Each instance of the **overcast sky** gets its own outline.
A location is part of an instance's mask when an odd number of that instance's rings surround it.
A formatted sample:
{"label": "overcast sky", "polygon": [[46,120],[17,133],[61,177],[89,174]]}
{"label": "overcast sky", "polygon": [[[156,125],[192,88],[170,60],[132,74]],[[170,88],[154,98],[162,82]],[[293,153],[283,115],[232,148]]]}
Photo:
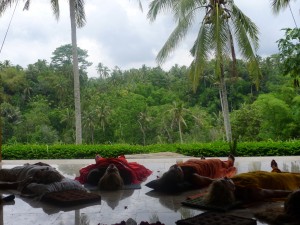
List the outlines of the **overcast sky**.
{"label": "overcast sky", "polygon": [[[151,67],[156,66],[155,56],[161,48],[175,26],[171,15],[160,15],[155,22],[150,22],[147,18],[149,0],[143,0],[143,13],[139,8],[136,0],[86,0],[85,8],[87,23],[83,28],[77,30],[78,47],[87,50],[89,55],[88,61],[93,63],[88,72],[88,77],[97,77],[96,65],[100,62],[111,69],[116,65],[122,69],[139,68],[144,64]],[[24,1],[19,2],[0,56],[0,61],[9,60],[14,65],[20,65],[25,68],[39,59],[44,59],[50,62],[53,51],[60,46],[71,43],[71,34],[68,1],[60,1],[61,16],[57,22],[52,13],[49,0],[32,1],[30,11],[22,11]],[[270,0],[235,0],[235,4],[258,26],[260,33],[260,46],[258,54],[264,57],[278,52],[276,41],[285,35],[281,28],[296,27],[289,9],[287,9],[276,16],[272,14],[270,7]],[[195,38],[195,32],[190,32],[182,42],[177,50],[171,55],[163,66],[166,71],[175,64],[182,65],[189,65],[191,61],[189,50]],[[0,42],[1,45],[14,9],[9,9],[0,19]],[[300,6],[299,1],[292,1],[291,7],[298,26],[300,25]]]}

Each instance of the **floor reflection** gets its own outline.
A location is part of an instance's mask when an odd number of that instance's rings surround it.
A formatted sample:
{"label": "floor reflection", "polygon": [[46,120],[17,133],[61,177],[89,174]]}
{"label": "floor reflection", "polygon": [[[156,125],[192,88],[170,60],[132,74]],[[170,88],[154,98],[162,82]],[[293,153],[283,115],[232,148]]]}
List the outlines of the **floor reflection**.
{"label": "floor reflection", "polygon": [[41,209],[42,211],[48,215],[57,214],[55,213],[64,212],[68,212],[76,210],[79,210],[88,207],[95,207],[101,205],[101,201],[87,204],[76,205],[68,207],[64,206],[65,207],[58,207],[57,205],[49,204],[51,203],[42,202],[32,198],[24,197],[19,198],[26,203],[31,207],[37,209]]}
{"label": "floor reflection", "polygon": [[[187,207],[182,207],[181,203],[187,196],[199,193],[199,190],[196,190],[175,195],[167,195],[155,192],[145,186],[145,183],[154,179],[165,171],[173,164],[175,164],[177,159],[164,159],[166,160],[148,159],[143,159],[139,161],[154,172],[143,184],[141,189],[124,190],[112,192],[96,191],[102,196],[101,204],[86,205],[82,206],[65,208],[55,206],[24,198],[16,197],[14,205],[0,205],[0,224],[10,225],[21,224],[27,225],[31,224],[52,225],[99,225],[119,223],[123,220],[130,218],[135,219],[139,224],[142,220],[154,223],[158,220],[167,225],[171,225],[175,224],[177,220],[184,219],[197,215],[204,211]],[[300,156],[295,157],[247,157],[243,158],[239,157],[236,158],[236,165],[238,173],[259,170],[271,171],[270,163],[272,159],[276,160],[280,169],[286,172],[300,172]],[[91,160],[65,161],[66,160],[51,161],[51,165],[55,167],[66,176],[74,178],[78,173],[79,169],[93,162],[92,158]],[[14,165],[10,162],[3,161],[0,165],[4,168],[11,168],[25,163],[25,161],[17,161]],[[251,211],[243,209],[234,212],[240,215],[252,217]],[[256,224],[263,224],[259,222]],[[2,194],[8,194],[3,192]]]}
{"label": "floor reflection", "polygon": [[134,193],[134,189],[130,190],[125,190],[113,191],[109,191],[95,192],[98,193],[101,195],[101,201],[105,201],[108,206],[113,210],[119,205],[120,201],[121,201],[129,197]]}

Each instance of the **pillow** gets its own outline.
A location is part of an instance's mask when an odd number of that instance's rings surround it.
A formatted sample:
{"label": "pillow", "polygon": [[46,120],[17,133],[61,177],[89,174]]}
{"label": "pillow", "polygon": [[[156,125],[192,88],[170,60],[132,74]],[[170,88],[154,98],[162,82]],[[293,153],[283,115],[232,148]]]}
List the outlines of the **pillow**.
{"label": "pillow", "polygon": [[157,191],[169,193],[179,192],[183,192],[189,190],[193,188],[192,184],[191,184],[188,182],[182,182],[175,184],[169,184],[161,181],[160,179],[155,179],[157,180],[153,180],[145,184],[145,186],[146,186]]}
{"label": "pillow", "polygon": [[32,183],[26,186],[26,189],[31,192],[33,193],[33,195],[41,197],[47,193],[63,191],[70,190],[86,190],[78,181],[70,179],[71,178],[64,178],[59,182],[53,182],[55,183],[46,184]]}

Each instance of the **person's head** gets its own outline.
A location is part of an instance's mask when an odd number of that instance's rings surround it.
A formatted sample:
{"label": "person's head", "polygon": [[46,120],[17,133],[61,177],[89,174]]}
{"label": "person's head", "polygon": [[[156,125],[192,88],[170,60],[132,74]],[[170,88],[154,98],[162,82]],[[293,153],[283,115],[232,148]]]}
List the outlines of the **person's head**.
{"label": "person's head", "polygon": [[231,204],[235,202],[235,195],[234,197],[235,186],[232,180],[227,178],[223,178],[214,181],[211,183],[208,189],[208,193],[204,196],[204,201],[208,204],[214,205],[217,206],[225,206]]}
{"label": "person's head", "polygon": [[34,178],[35,182],[43,184],[48,184],[56,182],[60,182],[64,177],[64,176],[60,174],[57,170],[48,168],[47,168],[39,170],[35,173]]}
{"label": "person's head", "polygon": [[300,217],[300,190],[298,190],[290,194],[284,204],[284,209],[285,213],[289,215],[290,216],[296,217]]}
{"label": "person's head", "polygon": [[167,172],[164,173],[160,179],[162,183],[169,184],[167,185],[172,185],[177,184],[184,181],[184,175],[182,170],[181,167],[175,164],[176,165],[172,165]]}
{"label": "person's head", "polygon": [[110,164],[107,168],[105,173],[101,178],[98,183],[98,188],[101,190],[117,190],[122,188],[124,184],[122,177],[121,177],[118,169],[114,164]]}
{"label": "person's head", "polygon": [[278,168],[278,166],[277,162],[273,159],[271,162],[271,166],[274,170],[274,168]]}
{"label": "person's head", "polygon": [[231,154],[229,154],[228,159],[229,166],[234,166],[235,161],[235,157]]}

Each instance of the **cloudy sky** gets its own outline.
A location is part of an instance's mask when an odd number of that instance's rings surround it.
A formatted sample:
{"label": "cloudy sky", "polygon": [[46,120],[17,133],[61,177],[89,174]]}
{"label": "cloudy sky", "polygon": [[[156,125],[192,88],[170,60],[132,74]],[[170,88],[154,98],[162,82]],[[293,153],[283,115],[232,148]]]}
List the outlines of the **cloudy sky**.
{"label": "cloudy sky", "polygon": [[[160,15],[155,22],[150,22],[147,18],[147,7],[150,0],[143,0],[143,11],[140,10],[136,0],[86,0],[85,8],[87,23],[83,28],[77,30],[78,47],[88,51],[89,56],[88,61],[93,63],[88,72],[89,77],[97,77],[96,66],[99,62],[110,68],[117,66],[122,69],[139,68],[144,64],[151,67],[156,65],[155,57],[169,36],[175,25],[170,14]],[[23,11],[23,0],[18,5],[0,55],[0,61],[9,60],[14,65],[20,65],[25,68],[39,59],[44,59],[50,62],[53,51],[60,46],[71,43],[71,33],[69,16],[68,1],[60,1],[61,15],[59,21],[56,21],[52,13],[49,0],[33,0],[29,11]],[[278,52],[276,41],[283,37],[284,33],[281,28],[296,27],[289,8],[276,16],[272,14],[270,7],[270,0],[235,0],[235,4],[258,26],[260,33],[260,46],[258,54],[264,57]],[[182,65],[189,65],[191,61],[189,50],[195,38],[196,31],[191,31],[181,43],[180,47],[171,55],[163,66],[166,71],[175,64]],[[6,11],[0,19],[0,42],[2,43],[14,8]],[[299,1],[292,1],[291,7],[298,26],[300,25],[300,6]]]}

